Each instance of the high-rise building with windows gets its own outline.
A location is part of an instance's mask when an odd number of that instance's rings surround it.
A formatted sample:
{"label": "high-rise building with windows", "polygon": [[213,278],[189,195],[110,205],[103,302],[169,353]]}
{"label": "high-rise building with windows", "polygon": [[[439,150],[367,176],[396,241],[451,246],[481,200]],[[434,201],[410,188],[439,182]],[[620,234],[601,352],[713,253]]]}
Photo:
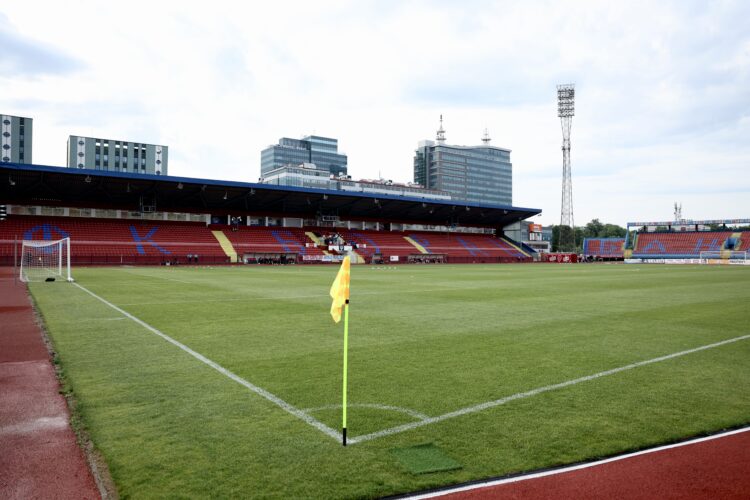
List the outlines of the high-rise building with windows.
{"label": "high-rise building with windows", "polygon": [[316,168],[328,170],[332,175],[339,176],[347,174],[347,156],[338,152],[338,140],[334,139],[311,135],[301,139],[281,138],[278,145],[272,145],[261,152],[261,177],[265,176],[269,171],[288,166],[298,166],[302,164],[315,164]]}
{"label": "high-rise building with windows", "polygon": [[77,136],[70,135],[68,140],[67,149],[67,166],[71,168],[102,170],[113,172],[160,175],[168,175],[168,147],[164,146]]}
{"label": "high-rise building with windows", "polygon": [[426,189],[420,185],[395,183],[391,180],[370,180],[366,179],[354,180],[349,175],[337,176],[332,175],[328,169],[321,169],[312,164],[302,164],[295,166],[285,166],[267,172],[263,178],[262,183],[267,184],[343,191],[351,193],[382,194],[415,198],[446,200],[451,199],[450,195],[444,192]]}
{"label": "high-rise building with windows", "polygon": [[33,121],[31,118],[11,116],[12,115],[0,115],[0,161],[27,164],[32,164],[32,143]]}
{"label": "high-rise building with windows", "polygon": [[414,164],[414,182],[430,189],[445,191],[450,194],[452,199],[469,201],[493,205],[512,205],[512,165],[510,161],[510,150],[489,145],[490,139],[487,130],[482,140],[483,144],[476,146],[459,146],[446,144],[445,133],[441,117],[436,141],[421,141],[415,151]]}

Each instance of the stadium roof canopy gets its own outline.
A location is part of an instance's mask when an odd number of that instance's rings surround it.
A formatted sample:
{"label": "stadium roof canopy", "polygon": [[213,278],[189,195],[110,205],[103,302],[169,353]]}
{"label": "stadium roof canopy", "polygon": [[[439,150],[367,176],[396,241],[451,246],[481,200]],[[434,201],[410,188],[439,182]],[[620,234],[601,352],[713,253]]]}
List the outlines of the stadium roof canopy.
{"label": "stadium roof canopy", "polygon": [[721,224],[728,225],[743,225],[750,224],[750,219],[721,219],[701,220],[683,219],[675,221],[662,221],[640,222],[628,222],[627,227],[661,227],[681,226],[704,225],[717,225]]}
{"label": "stadium roof canopy", "polygon": [[84,169],[8,163],[0,163],[0,203],[12,204],[104,208],[139,211],[145,206],[161,211],[197,213],[209,213],[213,215],[251,215],[312,218],[320,215],[337,216],[344,220],[371,220],[438,225],[454,225],[485,227],[504,227],[512,223],[541,213],[540,209],[481,204],[454,200],[434,200],[402,196],[361,193],[182,177],[124,173]]}

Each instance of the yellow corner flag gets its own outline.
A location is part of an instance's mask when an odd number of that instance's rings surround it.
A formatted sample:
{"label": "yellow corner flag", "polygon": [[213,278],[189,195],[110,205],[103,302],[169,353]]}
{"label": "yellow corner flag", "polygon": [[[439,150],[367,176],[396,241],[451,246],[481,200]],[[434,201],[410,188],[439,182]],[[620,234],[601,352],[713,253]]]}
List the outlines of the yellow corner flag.
{"label": "yellow corner flag", "polygon": [[333,319],[336,323],[340,322],[343,308],[344,312],[344,338],[343,361],[342,408],[342,440],[343,446],[346,446],[347,440],[347,383],[348,361],[348,321],[350,286],[350,257],[346,255],[330,290],[330,295],[333,300],[330,312]]}
{"label": "yellow corner flag", "polygon": [[330,290],[330,295],[333,300],[330,312],[333,319],[336,323],[340,322],[342,310],[349,299],[350,291],[350,257],[346,256],[343,261],[339,271],[334,281]]}

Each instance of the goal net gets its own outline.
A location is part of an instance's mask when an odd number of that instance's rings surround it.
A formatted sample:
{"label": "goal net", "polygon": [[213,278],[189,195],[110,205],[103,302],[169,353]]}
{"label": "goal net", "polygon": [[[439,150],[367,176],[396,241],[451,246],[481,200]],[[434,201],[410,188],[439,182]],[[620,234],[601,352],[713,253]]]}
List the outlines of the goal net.
{"label": "goal net", "polygon": [[747,251],[735,251],[723,250],[721,251],[700,251],[700,258],[703,263],[719,263],[719,261],[741,262],[743,263],[747,261]]}
{"label": "goal net", "polygon": [[66,238],[54,241],[26,240],[22,241],[20,276],[21,281],[28,282],[61,279],[72,281],[70,265],[70,238]]}

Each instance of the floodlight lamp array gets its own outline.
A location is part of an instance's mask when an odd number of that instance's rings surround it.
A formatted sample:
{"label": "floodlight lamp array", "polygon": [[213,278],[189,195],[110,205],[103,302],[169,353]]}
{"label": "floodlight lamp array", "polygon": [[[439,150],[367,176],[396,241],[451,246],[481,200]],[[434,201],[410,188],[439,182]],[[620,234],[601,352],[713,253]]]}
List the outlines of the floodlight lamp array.
{"label": "floodlight lamp array", "polygon": [[558,116],[562,118],[574,116],[575,88],[574,84],[557,85],[558,101]]}

